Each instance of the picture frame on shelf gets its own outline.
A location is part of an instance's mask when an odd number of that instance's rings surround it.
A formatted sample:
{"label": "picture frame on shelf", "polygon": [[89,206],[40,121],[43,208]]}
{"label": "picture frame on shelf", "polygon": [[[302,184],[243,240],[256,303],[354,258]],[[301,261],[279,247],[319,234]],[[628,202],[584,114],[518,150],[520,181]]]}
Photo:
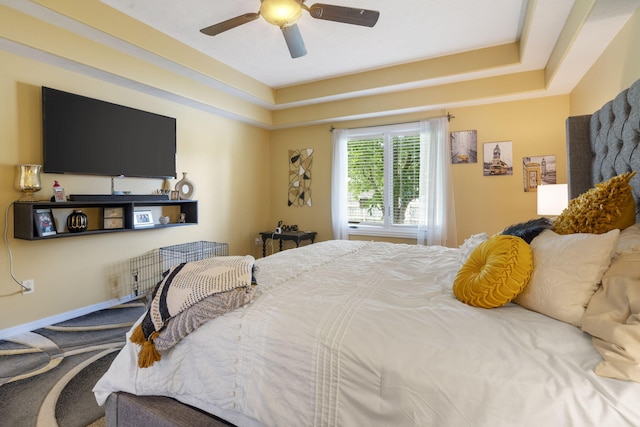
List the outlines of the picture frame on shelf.
{"label": "picture frame on shelf", "polygon": [[170,200],[179,200],[180,198],[180,196],[179,191],[173,190],[171,191],[170,192]]}
{"label": "picture frame on shelf", "polygon": [[124,222],[123,218],[107,217],[103,219],[103,229],[107,230],[116,229],[123,229],[124,227]]}
{"label": "picture frame on shelf", "polygon": [[104,207],[103,210],[103,228],[108,230],[113,229],[123,229],[125,225],[123,217],[124,217],[124,207]]}
{"label": "picture frame on shelf", "polygon": [[134,211],[133,216],[134,214],[134,228],[153,227],[154,225],[152,213],[150,210],[141,210],[139,211]]}
{"label": "picture frame on shelf", "polygon": [[57,202],[67,202],[65,193],[64,188],[60,187],[54,187],[54,201]]}
{"label": "picture frame on shelf", "polygon": [[34,213],[35,227],[37,235],[41,237],[49,236],[57,234],[55,223],[52,213],[51,209],[36,209]]}

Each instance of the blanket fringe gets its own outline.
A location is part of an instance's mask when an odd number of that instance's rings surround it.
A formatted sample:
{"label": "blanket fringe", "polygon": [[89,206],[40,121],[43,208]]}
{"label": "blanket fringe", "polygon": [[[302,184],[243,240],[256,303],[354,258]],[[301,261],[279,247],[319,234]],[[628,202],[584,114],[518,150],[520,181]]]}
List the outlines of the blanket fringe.
{"label": "blanket fringe", "polygon": [[131,342],[136,344],[141,345],[145,342],[145,339],[141,324],[138,324],[134,329],[132,332],[130,339]]}
{"label": "blanket fringe", "polygon": [[132,332],[130,339],[130,341],[141,346],[141,348],[138,354],[138,364],[139,368],[145,368],[153,365],[157,361],[161,360],[161,356],[154,345],[153,340],[160,334],[157,331],[151,334],[148,340],[144,338],[144,336],[141,325],[138,325]]}

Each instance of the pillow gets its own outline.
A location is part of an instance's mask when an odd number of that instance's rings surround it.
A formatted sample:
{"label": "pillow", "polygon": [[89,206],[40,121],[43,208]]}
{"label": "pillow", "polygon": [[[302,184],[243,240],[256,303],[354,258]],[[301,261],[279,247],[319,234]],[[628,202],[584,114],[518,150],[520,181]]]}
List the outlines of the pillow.
{"label": "pillow", "polygon": [[521,238],[508,235],[495,235],[479,245],[471,254],[466,262],[458,272],[454,281],[453,292],[460,301],[473,306],[485,308],[494,308],[507,304],[521,292],[528,283],[533,267],[533,259],[531,247]]}
{"label": "pillow", "polygon": [[546,230],[531,242],[534,261],[534,268],[529,284],[513,302],[526,308],[580,327],[582,318],[589,301],[597,289],[604,273],[610,265],[620,232],[616,229],[604,234],[582,234],[560,235],[551,230]]}
{"label": "pillow", "polygon": [[458,261],[460,266],[464,264],[467,260],[470,255],[477,246],[488,239],[487,233],[481,233],[472,235],[464,241],[462,245],[459,246],[460,251],[458,257]]}
{"label": "pillow", "polygon": [[622,255],[635,252],[640,252],[640,222],[632,226],[628,227],[621,231],[618,242],[616,250],[616,255]]}
{"label": "pillow", "polygon": [[541,217],[542,218],[533,219],[526,222],[512,225],[504,229],[501,234],[508,235],[512,235],[523,238],[527,243],[531,243],[532,240],[543,231],[547,229],[551,229],[553,227],[553,223],[547,218]]}
{"label": "pillow", "polygon": [[635,203],[629,182],[636,172],[630,172],[616,176],[598,185],[569,202],[568,206],[554,222],[554,231],[559,234],[586,233],[602,234],[614,229],[623,229],[635,223]]}
{"label": "pillow", "polygon": [[634,252],[617,257],[603,277],[602,286],[594,295],[586,310],[583,321],[583,330],[591,335],[594,346],[603,359],[595,368],[595,373],[601,376],[625,380],[640,381],[640,252]]}

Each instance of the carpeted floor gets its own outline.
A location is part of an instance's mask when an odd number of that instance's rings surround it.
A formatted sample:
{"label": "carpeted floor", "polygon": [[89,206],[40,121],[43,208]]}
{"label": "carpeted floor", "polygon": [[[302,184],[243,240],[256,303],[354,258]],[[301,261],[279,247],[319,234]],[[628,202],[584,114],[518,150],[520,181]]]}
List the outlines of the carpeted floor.
{"label": "carpeted floor", "polygon": [[146,310],[142,301],[134,301],[107,309],[0,341],[0,425],[15,427],[80,427],[104,425],[104,410],[96,404],[91,388],[107,369],[124,343],[126,333],[132,325]]}

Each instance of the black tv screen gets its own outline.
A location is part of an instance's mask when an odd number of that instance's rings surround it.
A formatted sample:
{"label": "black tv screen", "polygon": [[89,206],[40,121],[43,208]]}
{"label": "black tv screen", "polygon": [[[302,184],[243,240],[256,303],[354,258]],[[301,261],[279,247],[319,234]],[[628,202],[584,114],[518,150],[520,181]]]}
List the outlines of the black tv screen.
{"label": "black tv screen", "polygon": [[61,173],[112,176],[170,178],[176,178],[176,119],[42,86],[43,150],[43,169],[45,173]]}

